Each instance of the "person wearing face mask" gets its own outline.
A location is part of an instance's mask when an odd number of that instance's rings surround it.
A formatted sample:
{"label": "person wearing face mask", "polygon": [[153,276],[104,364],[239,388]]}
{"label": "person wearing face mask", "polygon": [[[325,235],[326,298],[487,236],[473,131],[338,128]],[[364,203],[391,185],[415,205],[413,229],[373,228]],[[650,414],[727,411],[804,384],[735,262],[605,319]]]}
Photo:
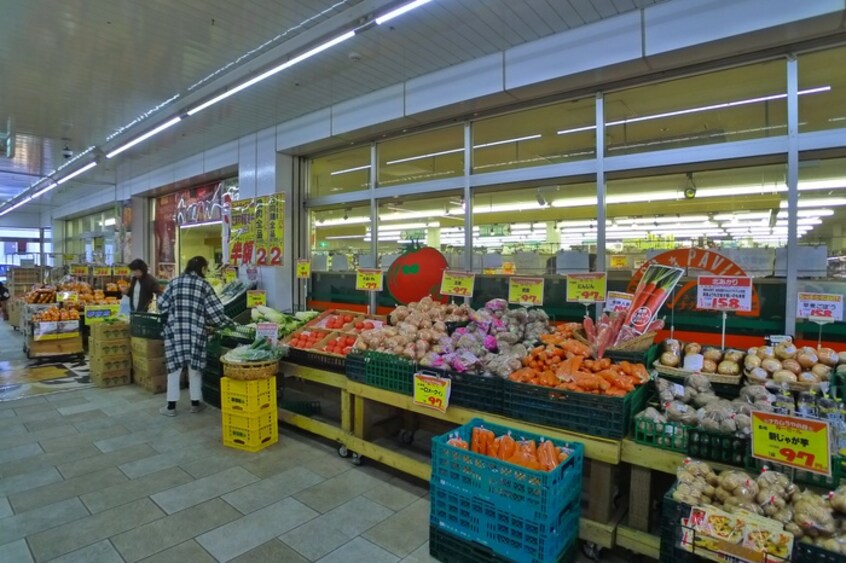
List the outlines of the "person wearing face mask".
{"label": "person wearing face mask", "polygon": [[188,368],[189,390],[192,413],[200,412],[206,406],[202,402],[201,373],[205,369],[208,338],[206,330],[208,326],[221,327],[234,323],[225,315],[222,303],[205,277],[208,271],[208,261],[202,255],[189,259],[185,272],[170,282],[158,302],[159,313],[165,317],[164,330],[164,345],[167,373],[167,405],[159,410],[161,414],[167,416],[176,416],[176,404],[180,397],[180,380],[183,369]]}
{"label": "person wearing face mask", "polygon": [[150,303],[155,295],[161,294],[161,289],[156,278],[149,273],[147,264],[142,259],[135,259],[128,265],[131,272],[131,280],[130,285],[126,293],[129,297],[130,301],[130,308],[131,312],[147,312]]}

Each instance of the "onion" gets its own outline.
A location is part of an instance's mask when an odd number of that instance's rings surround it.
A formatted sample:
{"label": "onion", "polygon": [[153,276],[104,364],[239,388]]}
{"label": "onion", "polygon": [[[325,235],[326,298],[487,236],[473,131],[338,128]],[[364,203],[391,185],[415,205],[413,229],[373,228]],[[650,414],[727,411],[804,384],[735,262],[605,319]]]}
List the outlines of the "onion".
{"label": "onion", "polygon": [[761,366],[762,360],[756,355],[749,354],[745,357],[744,362],[745,369],[748,371]]}
{"label": "onion", "polygon": [[782,362],[783,369],[789,370],[795,374],[799,374],[804,370],[798,361],[794,359],[787,359]]}
{"label": "onion", "polygon": [[831,368],[826,365],[818,363],[812,367],[811,372],[815,375],[822,381],[827,381],[829,378],[831,372]]}
{"label": "onion", "polygon": [[716,373],[717,369],[717,363],[712,360],[705,359],[703,362],[702,373]]}
{"label": "onion", "polygon": [[665,366],[673,367],[677,367],[680,363],[680,359],[678,355],[672,352],[663,352],[660,357],[660,363]]}
{"label": "onion", "polygon": [[841,352],[838,354],[839,362],[842,363],[846,364],[846,352]]}
{"label": "onion", "polygon": [[761,367],[771,374],[773,374],[778,371],[782,369],[782,364],[780,361],[773,358],[767,358],[762,361]]}
{"label": "onion", "polygon": [[819,362],[827,366],[832,367],[836,366],[839,358],[837,353],[830,348],[820,348],[817,352]]}
{"label": "onion", "polygon": [[740,373],[740,369],[739,365],[735,362],[730,360],[723,360],[718,366],[718,373],[722,375],[737,375]]}
{"label": "onion", "polygon": [[819,381],[818,377],[814,373],[805,371],[799,374],[798,379],[799,382],[810,383],[815,383]]}
{"label": "onion", "polygon": [[798,381],[797,375],[792,372],[788,370],[779,370],[773,374],[773,381],[780,383],[794,383]]}
{"label": "onion", "polygon": [[684,354],[696,354],[701,353],[702,347],[699,343],[693,342],[684,345]]}
{"label": "onion", "polygon": [[797,354],[797,350],[796,346],[790,343],[782,343],[775,347],[774,352],[777,359],[782,360],[794,358]]}
{"label": "onion", "polygon": [[722,360],[723,354],[721,350],[716,348],[707,348],[703,353],[704,358],[711,361],[715,362],[719,362]]}
{"label": "onion", "polygon": [[816,354],[812,352],[803,351],[798,355],[797,360],[803,369],[807,370],[811,369],[814,365],[818,363],[818,358]]}
{"label": "onion", "polygon": [[762,346],[757,348],[757,355],[762,359],[771,358],[775,357],[773,348],[769,346]]}
{"label": "onion", "polygon": [[769,375],[767,371],[760,367],[757,367],[747,371],[747,377],[753,381],[759,383],[767,381],[769,379]]}

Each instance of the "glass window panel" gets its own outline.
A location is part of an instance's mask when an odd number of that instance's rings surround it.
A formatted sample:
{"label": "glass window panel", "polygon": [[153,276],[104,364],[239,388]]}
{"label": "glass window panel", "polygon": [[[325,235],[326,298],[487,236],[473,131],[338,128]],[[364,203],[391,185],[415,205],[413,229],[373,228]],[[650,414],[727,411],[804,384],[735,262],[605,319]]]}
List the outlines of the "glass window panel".
{"label": "glass window panel", "polygon": [[369,186],[370,176],[370,146],[368,145],[316,158],[310,161],[309,192],[309,197],[318,197],[367,190]]}
{"label": "glass window panel", "polygon": [[464,125],[458,125],[433,130],[383,142],[376,145],[379,164],[378,187],[388,187],[401,184],[426,181],[464,175]]}
{"label": "glass window panel", "polygon": [[783,59],[767,62],[613,92],[605,96],[606,150],[608,156],[786,135],[786,64]]}
{"label": "glass window panel", "polygon": [[846,280],[846,230],[843,226],[846,222],[846,158],[835,158],[823,160],[805,160],[801,163],[799,173],[799,244],[805,246],[805,252],[800,253],[799,277]]}
{"label": "glass window panel", "polygon": [[595,157],[595,104],[593,98],[559,103],[473,122],[473,173],[477,174],[494,171],[551,164],[591,158]]}
{"label": "glass window panel", "polygon": [[841,128],[846,128],[846,69],[842,63],[846,58],[846,46],[833,49],[800,55],[798,59],[799,85],[800,92],[823,91],[813,94],[804,94],[799,96],[799,132],[814,131]]}

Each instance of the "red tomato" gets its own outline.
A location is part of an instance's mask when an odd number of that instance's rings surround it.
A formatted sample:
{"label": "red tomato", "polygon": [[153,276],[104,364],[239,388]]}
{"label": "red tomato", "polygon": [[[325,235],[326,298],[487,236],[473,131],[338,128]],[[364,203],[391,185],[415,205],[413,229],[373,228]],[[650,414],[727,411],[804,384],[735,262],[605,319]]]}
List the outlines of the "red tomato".
{"label": "red tomato", "polygon": [[346,323],[352,322],[353,321],[353,317],[349,315],[345,315],[342,320]]}
{"label": "red tomato", "polygon": [[363,328],[366,330],[370,330],[375,328],[375,327],[374,323],[367,321],[363,323]]}
{"label": "red tomato", "polygon": [[365,323],[359,321],[355,323],[355,329],[357,330],[361,330],[365,328]]}

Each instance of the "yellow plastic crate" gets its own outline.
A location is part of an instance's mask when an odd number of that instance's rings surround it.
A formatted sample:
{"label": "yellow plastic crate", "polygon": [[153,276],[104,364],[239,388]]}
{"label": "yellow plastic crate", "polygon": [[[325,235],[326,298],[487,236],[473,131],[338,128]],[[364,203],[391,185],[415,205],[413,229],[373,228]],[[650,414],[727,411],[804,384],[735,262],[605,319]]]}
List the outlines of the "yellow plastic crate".
{"label": "yellow plastic crate", "polygon": [[257,415],[247,416],[222,412],[222,426],[223,442],[225,446],[252,452],[256,452],[278,442],[278,419],[276,410],[272,409]]}
{"label": "yellow plastic crate", "polygon": [[277,405],[276,396],[276,378],[244,381],[224,377],[220,379],[221,397],[221,410],[225,413],[230,413],[244,415],[255,415],[269,411],[276,412]]}

